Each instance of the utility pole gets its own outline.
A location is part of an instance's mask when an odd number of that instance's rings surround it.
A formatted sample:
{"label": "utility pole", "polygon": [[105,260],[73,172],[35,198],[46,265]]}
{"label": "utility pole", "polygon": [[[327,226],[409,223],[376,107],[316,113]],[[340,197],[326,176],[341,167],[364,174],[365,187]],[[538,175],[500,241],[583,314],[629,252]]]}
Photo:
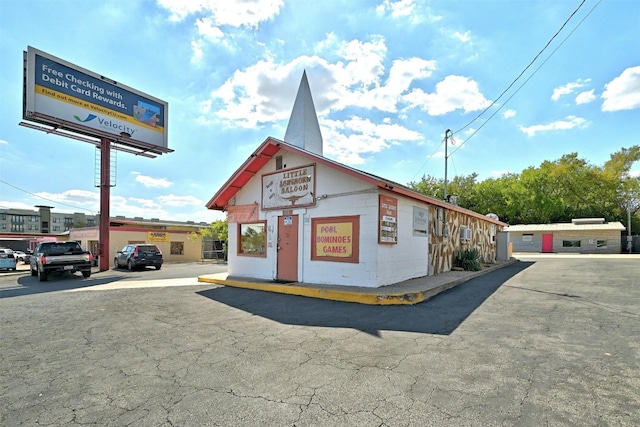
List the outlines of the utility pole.
{"label": "utility pole", "polygon": [[448,182],[447,180],[448,164],[448,142],[449,134],[453,132],[449,129],[448,128],[445,132],[445,159],[444,180],[444,200],[448,202],[447,186]]}
{"label": "utility pole", "polygon": [[627,244],[627,248],[629,253],[633,252],[632,251],[632,246],[631,215],[631,197],[629,196],[628,204],[627,209],[628,219],[628,223],[627,230],[628,228]]}

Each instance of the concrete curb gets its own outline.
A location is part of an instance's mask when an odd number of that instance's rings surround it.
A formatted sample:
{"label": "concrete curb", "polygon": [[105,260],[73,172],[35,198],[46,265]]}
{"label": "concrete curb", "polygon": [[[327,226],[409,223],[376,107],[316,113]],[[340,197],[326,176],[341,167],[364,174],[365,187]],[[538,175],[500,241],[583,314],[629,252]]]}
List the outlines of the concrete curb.
{"label": "concrete curb", "polygon": [[462,277],[436,284],[430,282],[429,278],[435,276],[426,276],[423,283],[417,284],[404,291],[394,290],[393,285],[379,288],[364,288],[360,291],[353,291],[353,287],[349,287],[350,290],[340,290],[333,286],[295,283],[291,284],[281,284],[265,281],[256,281],[232,279],[227,279],[226,274],[203,275],[198,277],[198,282],[210,283],[219,285],[270,292],[345,302],[351,302],[370,305],[414,305],[431,298],[440,293],[481,275],[501,269],[518,261],[513,259],[509,261],[475,272],[470,272]]}

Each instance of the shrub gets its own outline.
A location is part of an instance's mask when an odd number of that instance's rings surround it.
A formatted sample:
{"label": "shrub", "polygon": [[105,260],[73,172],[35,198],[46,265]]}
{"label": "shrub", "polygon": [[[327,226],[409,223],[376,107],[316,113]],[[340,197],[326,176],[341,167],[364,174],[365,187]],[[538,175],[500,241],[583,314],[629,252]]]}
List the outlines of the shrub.
{"label": "shrub", "polygon": [[475,249],[466,249],[461,251],[456,255],[455,262],[456,266],[462,268],[466,271],[478,271],[482,269],[480,260],[480,256],[478,250],[474,248]]}

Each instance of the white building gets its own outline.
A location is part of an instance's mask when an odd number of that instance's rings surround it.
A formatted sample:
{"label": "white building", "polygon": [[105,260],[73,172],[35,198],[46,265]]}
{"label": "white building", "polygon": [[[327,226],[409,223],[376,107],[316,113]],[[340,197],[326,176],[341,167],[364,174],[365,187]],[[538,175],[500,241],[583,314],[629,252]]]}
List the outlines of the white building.
{"label": "white building", "polygon": [[621,252],[621,232],[626,229],[621,222],[606,222],[604,218],[583,218],[581,219],[573,219],[571,223],[531,224],[512,225],[507,228],[514,252],[569,253],[603,253],[616,254]]}
{"label": "white building", "polygon": [[451,270],[454,256],[462,249],[476,248],[484,261],[491,262],[496,259],[496,237],[506,224],[490,217],[467,210],[424,195],[394,182],[341,164],[322,156],[322,139],[307,79],[304,73],[284,139],[267,138],[210,200],[206,207],[228,212],[229,229],[228,254],[228,276],[271,280],[371,287],[383,286],[418,277]]}

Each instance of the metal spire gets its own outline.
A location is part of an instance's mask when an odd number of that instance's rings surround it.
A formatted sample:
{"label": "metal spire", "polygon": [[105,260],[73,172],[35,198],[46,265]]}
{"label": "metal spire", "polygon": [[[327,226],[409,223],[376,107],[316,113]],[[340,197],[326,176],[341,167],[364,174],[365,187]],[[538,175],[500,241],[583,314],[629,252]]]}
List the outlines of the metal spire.
{"label": "metal spire", "polygon": [[323,141],[315,109],[305,69],[303,73],[284,138],[285,142],[322,156],[323,154]]}

